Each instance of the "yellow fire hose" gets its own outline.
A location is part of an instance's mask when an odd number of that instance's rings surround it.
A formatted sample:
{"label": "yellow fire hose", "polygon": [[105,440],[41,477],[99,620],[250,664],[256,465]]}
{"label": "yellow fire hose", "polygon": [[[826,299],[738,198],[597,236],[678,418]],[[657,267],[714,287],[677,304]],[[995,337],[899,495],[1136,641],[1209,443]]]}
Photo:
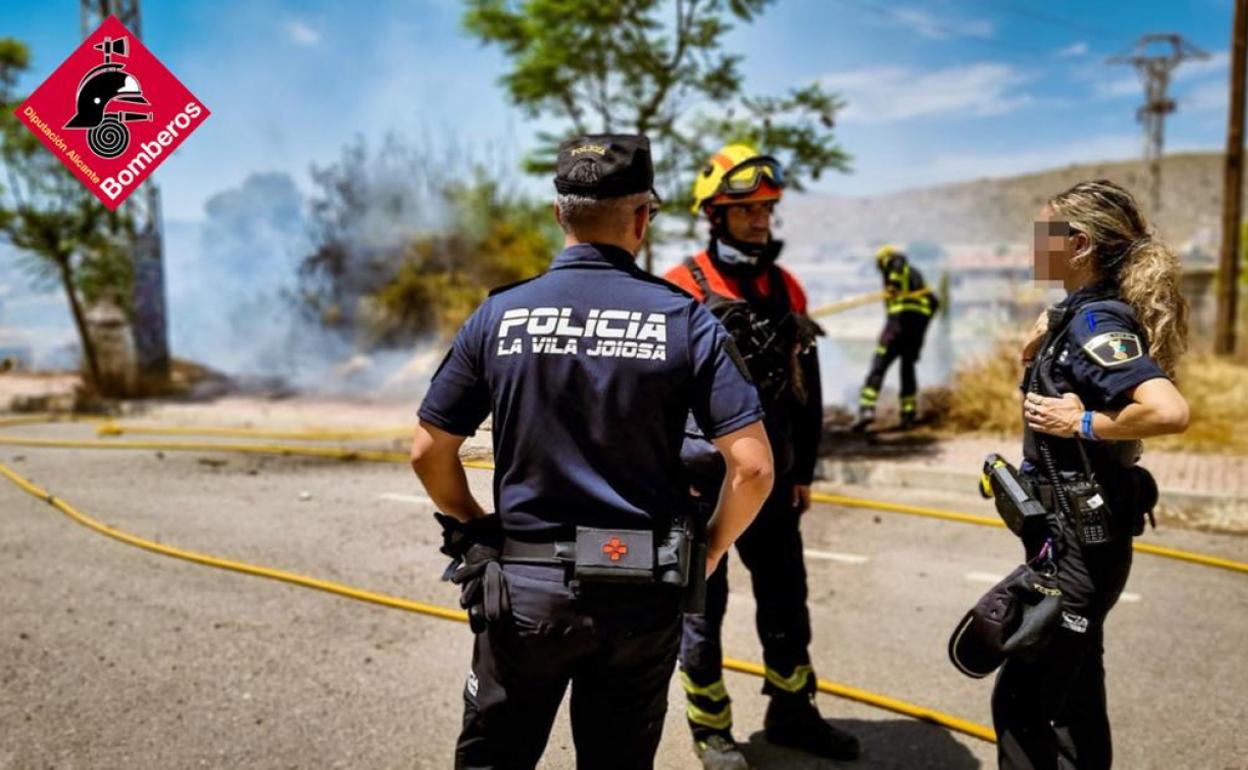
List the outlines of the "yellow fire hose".
{"label": "yellow fire hose", "polygon": [[[116,440],[112,441],[27,438],[0,436],[0,445],[41,448],[151,450],[158,451],[201,451],[286,456],[298,456],[340,460],[388,463],[408,463],[407,452],[329,447],[269,444]],[[1003,528],[1004,524],[995,518],[947,510],[845,496],[814,493],[811,500],[848,507],[919,516],[975,525]],[[1138,552],[1248,574],[1248,563],[1200,553],[1135,542],[1132,547]],[[493,463],[481,460],[465,460],[465,467],[492,471]]]}
{"label": "yellow fire hose", "polygon": [[834,314],[879,301],[884,299],[886,295],[884,291],[878,291],[854,296],[833,302],[810,310],[808,314],[811,318],[816,318]]}
{"label": "yellow fire hose", "polygon": [[[465,622],[468,616],[461,610],[404,599],[285,571],[217,557],[154,542],[128,533],[100,522],[82,513],[65,501],[42,489],[1,463],[0,474],[27,493],[46,502],[78,523],[100,534],[155,553],[203,565],[280,581],[386,607],[422,614],[443,619]],[[988,727],[937,711],[871,692],[822,679],[816,679],[817,689],[822,692],[939,725],[988,742],[996,742],[995,732]],[[724,658],[723,668],[764,678],[764,667],[753,662]]]}
{"label": "yellow fire hose", "polygon": [[200,436],[284,440],[329,441],[349,441],[388,438],[412,438],[416,426],[368,429],[364,428],[335,430],[317,428],[285,431],[245,428],[209,427],[177,427],[147,426],[107,422],[97,427],[96,432],[98,436],[143,435],[186,436]]}
{"label": "yellow fire hose", "polygon": [[[810,310],[808,314],[811,318],[816,318],[834,314],[886,299],[889,295],[883,291],[879,291],[848,297]],[[922,297],[934,293],[930,286],[908,292],[901,292],[892,296],[902,299]]]}

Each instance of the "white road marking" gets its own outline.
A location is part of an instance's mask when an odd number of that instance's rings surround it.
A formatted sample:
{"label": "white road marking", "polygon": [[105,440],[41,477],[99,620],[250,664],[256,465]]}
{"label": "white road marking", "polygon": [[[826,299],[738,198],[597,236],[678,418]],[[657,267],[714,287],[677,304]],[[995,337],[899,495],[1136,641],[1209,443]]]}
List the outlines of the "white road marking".
{"label": "white road marking", "polygon": [[[969,572],[964,576],[968,581],[995,584],[1002,580],[1005,576],[984,572]],[[1119,602],[1134,603],[1139,603],[1142,599],[1142,595],[1131,592],[1123,592],[1119,598]]]}
{"label": "white road marking", "polygon": [[397,502],[425,505],[432,505],[433,501],[428,496],[396,493],[382,493],[378,495],[379,499]]}
{"label": "white road marking", "polygon": [[828,560],[851,564],[861,564],[869,561],[869,557],[857,554],[843,553],[810,549],[804,549],[804,555],[811,558]]}

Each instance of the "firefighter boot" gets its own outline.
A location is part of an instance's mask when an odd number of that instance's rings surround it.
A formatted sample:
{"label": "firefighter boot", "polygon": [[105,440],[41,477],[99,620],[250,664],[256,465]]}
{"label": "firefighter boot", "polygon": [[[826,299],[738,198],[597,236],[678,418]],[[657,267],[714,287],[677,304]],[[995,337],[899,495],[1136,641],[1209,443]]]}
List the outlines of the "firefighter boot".
{"label": "firefighter boot", "polygon": [[903,396],[900,398],[900,430],[908,430],[914,427],[917,422],[917,397],[913,395]]}
{"label": "firefighter boot", "polygon": [[857,433],[865,432],[875,418],[875,407],[863,406],[860,408],[858,417],[852,425],[851,430]]}
{"label": "firefighter boot", "polygon": [[703,770],[752,770],[746,758],[729,733],[715,732],[700,738],[695,738],[695,750],[702,763]]}
{"label": "firefighter boot", "polygon": [[802,694],[773,696],[765,717],[765,735],[771,743],[801,750],[820,757],[841,760],[856,759],[860,753],[859,743],[856,737],[831,725],[822,718],[815,705],[812,697]]}

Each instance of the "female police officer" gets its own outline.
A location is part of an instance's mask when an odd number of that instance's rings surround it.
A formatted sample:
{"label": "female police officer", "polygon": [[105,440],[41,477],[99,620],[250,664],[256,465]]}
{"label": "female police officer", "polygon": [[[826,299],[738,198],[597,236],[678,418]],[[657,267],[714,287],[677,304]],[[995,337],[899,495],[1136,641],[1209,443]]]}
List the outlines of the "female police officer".
{"label": "female police officer", "polygon": [[992,701],[1001,768],[1057,768],[1059,758],[1079,769],[1111,767],[1112,747],[1105,698],[1102,639],[1103,621],[1124,587],[1131,566],[1131,541],[1154,502],[1156,489],[1146,471],[1134,467],[1140,452],[1139,439],[1184,431],[1189,407],[1171,381],[1186,338],[1186,304],[1179,292],[1179,264],[1174,254],[1151,234],[1131,194],[1108,180],[1081,183],[1051,199],[1035,223],[1036,278],[1061,281],[1069,295],[1038,323],[1023,352],[1025,362],[1033,358],[1024,379],[1024,469],[1050,513],[1050,530],[1024,539],[1029,560],[1048,547],[1055,557],[1062,596],[1061,622],[1049,645],[1029,660],[1010,658],[999,674]]}

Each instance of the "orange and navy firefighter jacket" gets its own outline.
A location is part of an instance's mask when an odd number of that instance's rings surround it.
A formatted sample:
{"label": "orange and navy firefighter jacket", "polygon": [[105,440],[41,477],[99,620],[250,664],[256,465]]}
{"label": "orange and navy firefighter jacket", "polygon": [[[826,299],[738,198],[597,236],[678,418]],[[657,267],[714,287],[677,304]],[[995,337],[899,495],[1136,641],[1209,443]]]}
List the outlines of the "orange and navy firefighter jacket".
{"label": "orange and navy firefighter jacket", "polygon": [[[791,484],[809,485],[813,478],[822,431],[823,406],[817,351],[813,348],[797,357],[806,391],[804,402],[791,392],[775,405],[768,405],[765,424],[771,443],[778,479],[787,478]],[[787,295],[788,310],[801,316],[807,312],[807,297],[798,280],[784,268],[774,264],[748,279],[751,284],[743,286],[741,280],[721,270],[707,251],[703,250],[691,258],[700,269],[711,292],[727,299],[754,302],[761,298],[772,299],[773,283],[772,270],[777,271],[783,292]],[[703,303],[709,300],[686,261],[669,270],[664,277]]]}

